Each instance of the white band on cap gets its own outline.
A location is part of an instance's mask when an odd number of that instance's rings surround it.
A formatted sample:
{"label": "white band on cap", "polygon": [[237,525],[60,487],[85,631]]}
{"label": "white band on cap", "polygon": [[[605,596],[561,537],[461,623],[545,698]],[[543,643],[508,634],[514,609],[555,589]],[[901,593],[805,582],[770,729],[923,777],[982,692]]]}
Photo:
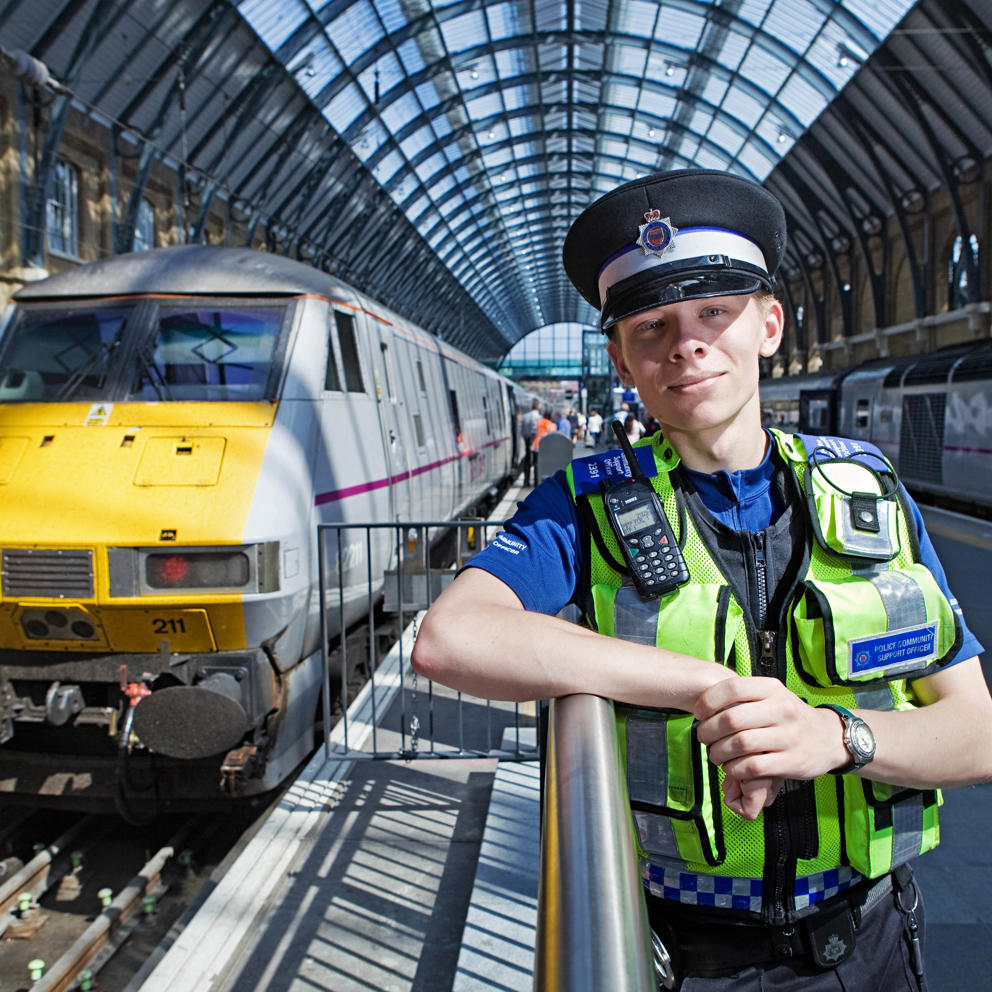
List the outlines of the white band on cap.
{"label": "white band on cap", "polygon": [[749,239],[733,231],[715,228],[690,228],[677,230],[670,247],[661,254],[645,254],[639,245],[633,244],[608,262],[599,273],[598,286],[601,305],[605,304],[606,295],[609,288],[620,281],[647,269],[702,256],[721,255],[758,267],[767,274],[767,264],[761,249]]}

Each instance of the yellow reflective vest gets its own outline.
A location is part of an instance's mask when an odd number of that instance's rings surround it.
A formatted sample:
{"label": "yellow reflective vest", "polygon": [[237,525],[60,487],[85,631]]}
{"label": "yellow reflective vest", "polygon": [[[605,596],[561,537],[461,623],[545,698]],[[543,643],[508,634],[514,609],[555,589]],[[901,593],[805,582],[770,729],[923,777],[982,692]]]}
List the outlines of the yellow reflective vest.
{"label": "yellow reflective vest", "polygon": [[[932,671],[955,655],[962,633],[952,606],[929,570],[919,562],[918,539],[891,472],[877,459],[853,453],[843,439],[815,439],[823,451],[807,452],[803,437],[772,431],[779,454],[791,470],[793,494],[808,522],[806,555],[780,614],[757,625],[755,604],[731,577],[718,549],[705,537],[677,477],[678,456],[659,434],[635,446],[672,525],[690,575],[690,581],[658,599],[642,600],[632,585],[596,483],[605,470],[620,473],[620,452],[574,461],[566,473],[584,530],[581,538],[588,565],[585,610],[588,625],[604,634],[654,645],[731,667],[741,676],[772,675],[812,706],[828,703],[865,709],[907,709],[919,705],[908,680]],[[681,711],[617,705],[617,721],[638,848],[645,876],[674,878],[718,876],[722,886],[762,879],[764,900],[749,905],[746,899],[724,900],[723,905],[747,909],[758,905],[769,920],[794,917],[796,878],[829,877],[840,867],[874,878],[938,844],[939,791],[904,789],[850,775],[823,775],[810,782],[789,782],[779,799],[752,822],[734,815],[721,803],[722,774],[696,736],[694,717]]]}

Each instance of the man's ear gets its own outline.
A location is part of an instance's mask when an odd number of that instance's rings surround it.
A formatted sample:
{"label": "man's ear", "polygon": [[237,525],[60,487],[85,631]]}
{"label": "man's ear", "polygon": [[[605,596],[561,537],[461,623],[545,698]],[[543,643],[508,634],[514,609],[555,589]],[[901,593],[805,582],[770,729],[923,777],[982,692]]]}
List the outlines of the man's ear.
{"label": "man's ear", "polygon": [[614,336],[608,340],[606,348],[607,352],[622,383],[627,386],[634,386],[634,381],[630,371],[623,359],[622,351]]}
{"label": "man's ear", "polygon": [[784,311],[780,302],[773,297],[764,306],[763,336],[759,346],[759,355],[763,357],[769,357],[775,353],[780,345],[784,329]]}

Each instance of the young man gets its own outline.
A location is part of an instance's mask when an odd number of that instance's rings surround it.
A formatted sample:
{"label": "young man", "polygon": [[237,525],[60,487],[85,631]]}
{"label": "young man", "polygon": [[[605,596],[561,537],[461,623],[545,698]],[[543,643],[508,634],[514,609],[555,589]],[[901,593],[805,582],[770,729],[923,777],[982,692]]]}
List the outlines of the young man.
{"label": "young man", "polygon": [[[937,788],[992,778],[992,705],[976,655],[981,649],[962,621],[918,512],[881,458],[854,454],[856,443],[787,435],[762,429],[758,389],[759,358],[773,355],[783,335],[783,309],[770,290],[786,244],[783,208],[763,187],[724,173],[687,169],[630,182],[592,204],[573,224],[563,249],[565,269],[581,294],[600,310],[610,358],[623,384],[633,386],[662,431],[638,444],[634,454],[659,504],[641,502],[639,514],[608,513],[607,499],[629,470],[617,450],[587,456],[535,489],[492,545],[474,559],[430,610],[420,629],[412,660],[418,673],[481,697],[524,700],[584,692],[615,699],[625,755],[627,781],[651,922],[671,953],[682,990],[925,990],[919,949],[923,911],[906,862],[936,844]],[[671,527],[670,544],[639,528],[661,506]],[[671,555],[672,572],[659,567],[661,593],[642,576],[655,551]],[[588,629],[555,617],[569,601],[583,608]]]}

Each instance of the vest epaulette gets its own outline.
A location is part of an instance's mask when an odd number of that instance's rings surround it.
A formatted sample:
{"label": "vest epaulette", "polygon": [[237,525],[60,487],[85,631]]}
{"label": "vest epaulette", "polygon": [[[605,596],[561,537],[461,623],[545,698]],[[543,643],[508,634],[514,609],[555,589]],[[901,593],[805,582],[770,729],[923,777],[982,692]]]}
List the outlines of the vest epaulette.
{"label": "vest epaulette", "polygon": [[[629,478],[631,474],[622,451],[618,449],[611,449],[571,461],[574,491],[576,495],[598,494],[600,490],[600,483],[604,478],[615,480],[623,478]],[[658,471],[653,453],[653,446],[649,445],[636,445],[634,449],[637,458],[646,476],[650,478],[656,476]]]}
{"label": "vest epaulette", "polygon": [[878,471],[892,471],[892,465],[877,446],[869,442],[848,438],[826,435],[797,434],[806,450],[808,460],[812,459],[817,451],[823,452],[820,458],[828,457],[846,459],[856,456],[870,456],[861,459],[863,463]]}

